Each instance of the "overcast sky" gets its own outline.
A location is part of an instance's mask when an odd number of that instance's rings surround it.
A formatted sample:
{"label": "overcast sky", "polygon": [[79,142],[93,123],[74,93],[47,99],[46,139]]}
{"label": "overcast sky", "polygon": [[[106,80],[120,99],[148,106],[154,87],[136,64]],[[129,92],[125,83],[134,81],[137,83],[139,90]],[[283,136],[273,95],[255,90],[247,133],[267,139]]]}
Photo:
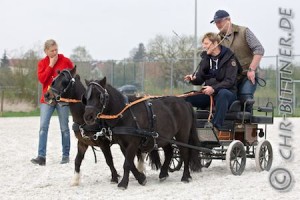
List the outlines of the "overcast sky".
{"label": "overcast sky", "polygon": [[[12,57],[23,51],[34,48],[41,47],[46,39],[52,38],[58,41],[60,52],[69,57],[76,46],[84,46],[95,60],[108,59],[122,59],[129,56],[129,52],[141,42],[146,44],[158,34],[162,34],[166,36],[174,36],[173,30],[179,35],[194,35],[195,19],[195,0],[0,0],[0,56],[6,50],[8,55]],[[279,7],[293,10],[294,17],[291,21],[294,27],[294,53],[300,55],[300,2],[296,0],[253,0],[249,1],[241,0],[198,0],[197,34],[199,39],[205,32],[212,31],[218,32],[216,26],[210,23],[216,10],[221,9],[227,10],[231,16],[233,22],[237,24],[247,26],[253,31],[265,48],[265,55],[277,55],[279,36],[287,36],[286,32],[279,29]]]}

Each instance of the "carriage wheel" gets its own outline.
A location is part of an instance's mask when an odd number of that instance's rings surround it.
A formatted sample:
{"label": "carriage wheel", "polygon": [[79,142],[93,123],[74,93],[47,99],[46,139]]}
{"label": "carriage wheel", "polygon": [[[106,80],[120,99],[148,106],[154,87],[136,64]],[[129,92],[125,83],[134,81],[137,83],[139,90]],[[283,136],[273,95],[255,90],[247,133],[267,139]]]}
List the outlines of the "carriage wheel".
{"label": "carriage wheel", "polygon": [[256,168],[258,171],[265,171],[263,170],[269,171],[272,165],[273,157],[273,152],[272,147],[269,141],[267,140],[263,140],[259,142],[256,148],[255,154],[255,158]]}
{"label": "carriage wheel", "polygon": [[[210,165],[212,161],[212,160],[209,155],[200,153],[200,157],[203,157],[201,159],[201,163],[202,167],[208,168]],[[204,157],[206,158],[203,158]]]}
{"label": "carriage wheel", "polygon": [[170,163],[169,168],[169,172],[179,171],[181,169],[183,162],[183,160],[181,159],[179,150],[177,146],[176,145],[172,145],[173,147],[173,157]]}
{"label": "carriage wheel", "polygon": [[243,172],[245,168],[246,162],[246,154],[244,146],[242,142],[238,140],[233,140],[235,141],[231,142],[227,150],[226,155],[226,161],[228,169],[235,175],[241,175]]}

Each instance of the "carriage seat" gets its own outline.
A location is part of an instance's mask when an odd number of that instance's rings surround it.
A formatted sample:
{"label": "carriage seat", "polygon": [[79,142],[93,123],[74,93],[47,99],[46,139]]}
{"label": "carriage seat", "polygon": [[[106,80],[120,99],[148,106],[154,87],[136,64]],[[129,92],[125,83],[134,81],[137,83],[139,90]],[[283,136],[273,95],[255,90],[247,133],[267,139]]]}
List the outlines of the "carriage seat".
{"label": "carriage seat", "polygon": [[[227,113],[226,112],[225,120],[233,120],[238,121],[251,120],[252,114],[253,113],[247,112],[245,110],[246,105],[253,105],[255,101],[252,99],[248,99],[244,104],[239,100],[235,100],[230,106]],[[208,119],[209,115],[209,108],[207,109],[201,109],[197,108],[196,113],[197,120],[198,119]],[[214,114],[214,109],[213,112]]]}

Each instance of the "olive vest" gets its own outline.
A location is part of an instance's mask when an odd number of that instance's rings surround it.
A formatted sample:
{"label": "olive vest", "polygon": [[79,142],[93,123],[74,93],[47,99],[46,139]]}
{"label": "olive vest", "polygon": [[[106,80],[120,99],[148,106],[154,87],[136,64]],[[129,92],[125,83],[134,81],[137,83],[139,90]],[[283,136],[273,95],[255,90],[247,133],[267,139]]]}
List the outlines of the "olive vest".
{"label": "olive vest", "polygon": [[246,39],[246,27],[236,25],[232,24],[232,32],[230,36],[226,36],[222,33],[219,33],[222,39],[221,44],[231,49],[234,53],[241,65],[243,69],[243,70],[247,70],[253,58],[253,53],[249,47],[247,42]]}

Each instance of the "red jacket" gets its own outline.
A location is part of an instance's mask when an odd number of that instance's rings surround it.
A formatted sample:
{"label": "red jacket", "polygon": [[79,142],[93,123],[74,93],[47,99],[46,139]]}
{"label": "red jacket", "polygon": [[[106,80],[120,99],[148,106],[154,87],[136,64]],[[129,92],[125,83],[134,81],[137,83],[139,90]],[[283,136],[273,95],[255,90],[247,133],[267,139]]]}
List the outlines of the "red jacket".
{"label": "red jacket", "polygon": [[48,56],[39,61],[38,66],[37,74],[39,80],[42,85],[42,93],[40,101],[42,103],[46,103],[44,99],[44,95],[47,91],[49,86],[52,82],[53,79],[58,75],[57,71],[61,71],[65,69],[71,69],[73,68],[73,64],[69,58],[63,56],[65,55],[62,54],[58,54],[58,59],[56,63],[53,68],[49,66],[50,61]]}

